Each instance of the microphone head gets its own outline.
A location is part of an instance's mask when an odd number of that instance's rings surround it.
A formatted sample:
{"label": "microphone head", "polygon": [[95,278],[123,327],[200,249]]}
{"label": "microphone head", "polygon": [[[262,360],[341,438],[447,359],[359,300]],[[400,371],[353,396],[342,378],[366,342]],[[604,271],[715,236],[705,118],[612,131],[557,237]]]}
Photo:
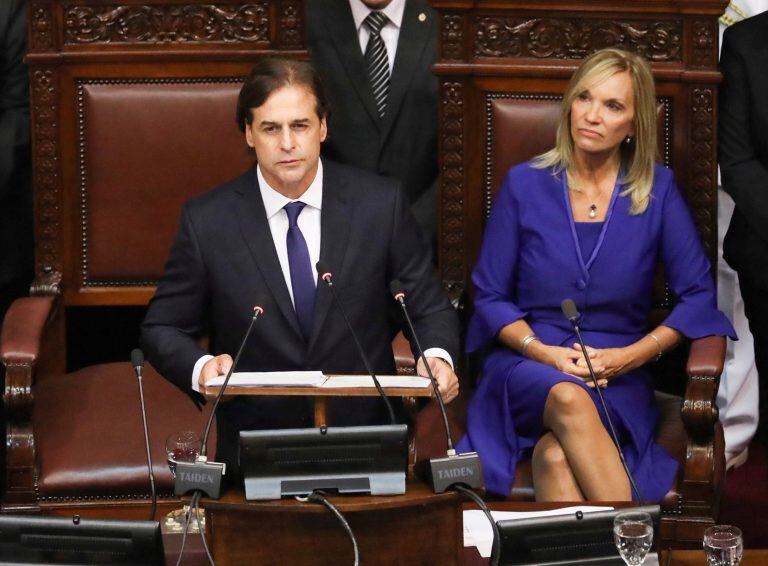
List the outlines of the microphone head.
{"label": "microphone head", "polygon": [[264,312],[264,306],[266,302],[266,297],[262,295],[256,295],[255,301],[253,309],[254,315],[257,313],[262,316]]}
{"label": "microphone head", "polygon": [[331,283],[332,275],[333,275],[329,266],[325,261],[321,260],[316,263],[316,269],[318,274],[322,280],[328,282],[326,283]]}
{"label": "microphone head", "polygon": [[396,301],[404,300],[405,296],[405,290],[402,283],[399,279],[395,279],[390,282],[389,287],[391,293]]}
{"label": "microphone head", "polygon": [[562,301],[561,306],[562,311],[564,315],[569,321],[574,322],[579,318],[580,314],[573,300],[569,298],[567,298]]}
{"label": "microphone head", "polygon": [[132,350],[130,357],[131,363],[133,367],[142,367],[144,364],[144,355],[142,350],[138,348]]}

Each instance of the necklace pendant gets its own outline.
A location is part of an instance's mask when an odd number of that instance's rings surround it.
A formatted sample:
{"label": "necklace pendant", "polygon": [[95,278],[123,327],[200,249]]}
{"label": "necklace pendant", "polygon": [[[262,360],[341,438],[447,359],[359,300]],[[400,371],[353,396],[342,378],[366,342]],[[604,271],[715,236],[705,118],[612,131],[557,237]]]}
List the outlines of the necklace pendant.
{"label": "necklace pendant", "polygon": [[596,208],[597,208],[595,204],[591,204],[590,207],[589,218],[593,218],[592,219],[596,217]]}

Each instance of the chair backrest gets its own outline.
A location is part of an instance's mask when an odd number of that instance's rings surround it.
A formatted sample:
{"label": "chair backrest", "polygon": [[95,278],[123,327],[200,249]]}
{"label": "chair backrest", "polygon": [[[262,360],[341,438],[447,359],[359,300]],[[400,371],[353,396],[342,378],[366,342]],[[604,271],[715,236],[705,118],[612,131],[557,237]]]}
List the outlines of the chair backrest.
{"label": "chair backrest", "polygon": [[602,47],[617,47],[640,54],[650,61],[656,81],[660,131],[659,150],[662,161],[672,168],[691,209],[703,241],[712,259],[716,258],[716,100],[720,75],[717,69],[717,21],[723,2],[704,0],[683,16],[674,3],[657,3],[639,15],[632,4],[604,4],[598,14],[590,3],[554,0],[544,3],[436,0],[431,1],[439,14],[441,39],[435,71],[439,81],[440,227],[438,257],[444,286],[455,299],[467,292],[469,276],[475,263],[492,198],[507,168],[553,146],[558,104],[570,76],[584,58]]}
{"label": "chair backrest", "polygon": [[[28,53],[33,147],[33,184],[35,207],[35,277],[32,295],[58,295],[67,321],[60,324],[58,342],[63,344],[65,328],[69,328],[67,344],[68,367],[76,368],[95,362],[122,359],[138,339],[138,323],[159,279],[176,231],[182,202],[244,172],[254,161],[235,122],[236,99],[242,80],[259,58],[270,55],[304,58],[304,0],[213,4],[204,0],[127,2],[125,6],[100,0],[81,2],[43,0],[30,4]],[[63,372],[64,356],[54,364]]]}

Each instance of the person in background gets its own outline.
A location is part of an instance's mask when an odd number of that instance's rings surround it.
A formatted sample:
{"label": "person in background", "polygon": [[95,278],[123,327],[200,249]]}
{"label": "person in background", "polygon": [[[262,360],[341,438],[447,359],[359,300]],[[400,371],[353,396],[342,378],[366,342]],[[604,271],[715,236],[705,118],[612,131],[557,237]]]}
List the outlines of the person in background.
{"label": "person in background", "polygon": [[[736,271],[746,314],[754,343],[754,353],[759,385],[757,397],[750,382],[745,383],[747,390],[740,397],[748,405],[739,407],[746,431],[743,443],[748,445],[749,433],[754,430],[754,401],[759,397],[757,436],[763,443],[768,442],[768,115],[764,101],[768,93],[768,75],[764,72],[768,60],[768,11],[729,26],[723,35],[720,63],[723,80],[720,88],[718,130],[718,153],[723,190],[732,197],[735,207],[723,243],[723,258]],[[734,408],[726,406],[726,418],[738,419],[739,415]]]}
{"label": "person in background", "polygon": [[[572,77],[564,95],[555,148],[529,162],[511,168],[495,200],[474,272],[475,312],[468,327],[467,351],[485,351],[482,375],[468,412],[467,433],[457,449],[478,451],[488,491],[508,495],[520,460],[531,458],[535,494],[537,501],[630,500],[630,484],[612,440],[572,326],[561,312],[561,302],[570,297],[580,312],[579,325],[630,471],[644,500],[660,501],[673,484],[678,463],[653,440],[658,417],[651,373],[644,367],[685,338],[719,335],[736,336],[730,323],[716,307],[712,274],[689,211],[669,170],[655,163],[657,142],[655,89],[650,67],[641,57],[616,49],[602,49],[585,60]],[[662,262],[676,304],[663,323],[649,332],[646,323],[652,304],[653,279],[658,262]]]}
{"label": "person in background", "polygon": [[323,146],[323,157],[400,180],[412,211],[428,240],[434,244],[437,228],[437,153],[438,83],[431,71],[437,52],[437,16],[426,0],[307,0],[308,45],[313,63],[323,79],[330,100],[329,135]]}

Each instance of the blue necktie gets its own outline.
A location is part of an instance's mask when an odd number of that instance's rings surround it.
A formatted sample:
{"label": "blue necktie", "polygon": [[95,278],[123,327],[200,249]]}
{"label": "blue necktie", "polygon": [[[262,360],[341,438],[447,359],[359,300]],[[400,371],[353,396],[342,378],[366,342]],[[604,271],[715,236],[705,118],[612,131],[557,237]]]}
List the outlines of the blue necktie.
{"label": "blue necktie", "polygon": [[300,327],[305,338],[309,339],[313,315],[316,287],[307,244],[297,222],[298,217],[306,204],[301,202],[297,201],[287,204],[284,208],[288,217],[289,226],[286,238],[289,267],[295,309]]}

